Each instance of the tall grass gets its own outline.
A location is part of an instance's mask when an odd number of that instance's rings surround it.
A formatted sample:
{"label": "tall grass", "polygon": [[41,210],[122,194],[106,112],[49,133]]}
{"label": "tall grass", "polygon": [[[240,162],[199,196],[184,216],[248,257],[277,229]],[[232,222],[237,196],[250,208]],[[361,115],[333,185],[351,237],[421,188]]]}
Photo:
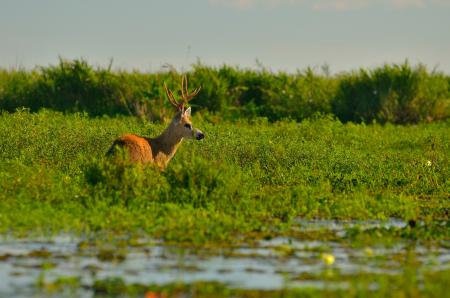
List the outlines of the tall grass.
{"label": "tall grass", "polygon": [[[318,73],[310,68],[293,74],[271,72],[265,69],[256,70],[242,69],[225,65],[219,68],[210,67],[199,64],[195,65],[189,74],[191,85],[202,86],[202,90],[193,103],[196,110],[203,109],[223,119],[264,117],[272,121],[286,119],[303,120],[317,113],[326,114],[332,113],[343,121],[370,122],[414,123],[444,119],[450,116],[450,77],[436,71],[430,72],[422,65],[414,67],[406,63],[399,65],[386,65],[370,70],[362,69],[358,71],[331,76],[326,73]],[[165,98],[163,87],[165,81],[173,90],[178,88],[181,74],[175,71],[151,73],[113,71],[109,68],[94,68],[82,60],[67,61],[62,59],[58,65],[38,68],[31,71],[17,70],[0,70],[0,109],[12,112],[21,107],[26,107],[34,111],[45,108],[68,112],[86,112],[91,115],[136,115],[148,117],[154,121],[170,117],[170,105]]]}
{"label": "tall grass", "polygon": [[449,131],[449,122],[444,122],[411,126],[345,124],[328,117],[306,120],[300,123],[286,121],[269,124],[264,121],[213,124],[195,119],[197,125],[207,133],[203,142],[184,142],[164,173],[148,166],[144,168],[123,162],[110,162],[104,159],[105,152],[118,135],[127,132],[153,136],[164,128],[132,117],[106,118],[91,118],[81,114],[64,115],[50,111],[35,113],[21,111],[13,114],[5,113],[0,116],[0,229],[71,229],[75,230],[118,229],[143,229],[151,234],[168,239],[177,238],[193,241],[197,239],[225,239],[237,232],[244,233],[287,223],[294,217],[352,219],[367,219],[397,217],[408,219],[448,219]]}
{"label": "tall grass", "polygon": [[385,65],[370,71],[363,69],[342,76],[333,106],[334,113],[341,119],[345,121],[372,121],[400,123],[416,123],[422,121],[431,121],[448,117],[449,113],[449,88],[448,77],[436,72],[429,73],[423,65],[412,68],[407,62],[401,65]]}

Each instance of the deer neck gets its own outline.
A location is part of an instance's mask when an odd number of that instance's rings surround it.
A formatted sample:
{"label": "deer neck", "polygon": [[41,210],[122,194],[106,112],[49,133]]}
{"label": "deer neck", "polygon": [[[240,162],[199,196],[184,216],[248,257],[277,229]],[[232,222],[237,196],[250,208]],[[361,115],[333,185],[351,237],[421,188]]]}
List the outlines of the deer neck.
{"label": "deer neck", "polygon": [[153,157],[155,162],[160,168],[164,169],[175,154],[178,148],[182,141],[182,136],[175,134],[171,124],[161,135],[153,139],[150,139],[150,143],[152,148]]}

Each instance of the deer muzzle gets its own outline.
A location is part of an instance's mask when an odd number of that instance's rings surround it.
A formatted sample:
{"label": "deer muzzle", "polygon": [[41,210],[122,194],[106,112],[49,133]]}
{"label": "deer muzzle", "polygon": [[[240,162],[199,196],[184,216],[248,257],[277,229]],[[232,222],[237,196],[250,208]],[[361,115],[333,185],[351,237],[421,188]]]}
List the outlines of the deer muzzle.
{"label": "deer muzzle", "polygon": [[204,139],[204,133],[197,129],[196,128],[195,134],[195,138],[198,140]]}

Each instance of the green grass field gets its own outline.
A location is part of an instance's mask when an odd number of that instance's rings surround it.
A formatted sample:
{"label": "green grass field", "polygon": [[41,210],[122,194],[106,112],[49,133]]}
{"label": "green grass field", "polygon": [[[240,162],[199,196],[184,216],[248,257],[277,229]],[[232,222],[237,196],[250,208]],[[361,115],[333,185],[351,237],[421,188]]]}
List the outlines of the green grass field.
{"label": "green grass field", "polygon": [[[184,142],[164,173],[152,167],[143,167],[106,159],[104,155],[114,139],[125,132],[153,136],[162,131],[165,125],[155,124],[132,117],[92,118],[84,114],[65,114],[46,110],[34,113],[24,110],[13,113],[2,113],[0,118],[0,232],[4,235],[29,238],[67,233],[71,235],[101,235],[110,241],[124,235],[140,235],[182,247],[212,247],[221,248],[242,245],[256,245],[255,240],[288,237],[299,240],[335,241],[349,247],[367,247],[407,242],[412,248],[416,245],[448,247],[450,238],[449,214],[450,172],[450,121],[406,126],[342,123],[330,117],[311,118],[298,123],[286,121],[269,123],[262,118],[229,122],[217,122],[199,114],[194,116],[194,125],[205,131],[206,137],[203,141]],[[196,284],[157,286],[115,286],[100,280],[93,286],[96,293],[140,295],[146,290],[156,288],[169,294],[194,291],[198,297],[290,297],[302,293],[308,296],[369,296],[402,295],[406,297],[436,296],[443,293],[449,281],[449,269],[436,272],[423,269],[424,264],[414,258],[414,247],[401,254],[403,275],[355,275],[351,277],[336,273],[319,277],[325,280],[352,280],[350,289],[259,291],[228,289],[226,285],[212,284],[200,286]],[[403,228],[363,230],[350,229],[344,238],[328,232],[306,232],[298,229],[297,219],[386,220],[391,218],[401,219],[410,224]],[[63,279],[52,284],[40,283],[43,289],[74,286]],[[370,290],[370,283],[376,281],[380,287]],[[418,280],[414,272],[420,269],[423,274]]]}
{"label": "green grass field", "polygon": [[[35,114],[24,112],[1,115],[0,128],[1,168],[0,201],[2,208],[1,226],[4,231],[26,231],[38,229],[42,232],[65,230],[84,232],[106,229],[129,230],[142,229],[153,235],[176,241],[216,241],[269,226],[289,225],[289,221],[295,217],[335,219],[384,219],[392,217],[419,220],[448,219],[450,131],[448,122],[411,126],[391,126],[342,124],[327,117],[298,123],[292,122],[267,123],[263,120],[252,122],[211,124],[201,120],[193,123],[206,132],[207,138],[200,142],[185,142],[166,171],[162,173],[151,167],[143,168],[125,163],[111,163],[103,157],[114,139],[123,133],[128,132],[151,136],[159,133],[164,127],[130,118],[89,118],[80,114],[68,115],[47,111]],[[187,234],[185,228],[196,228]]]}

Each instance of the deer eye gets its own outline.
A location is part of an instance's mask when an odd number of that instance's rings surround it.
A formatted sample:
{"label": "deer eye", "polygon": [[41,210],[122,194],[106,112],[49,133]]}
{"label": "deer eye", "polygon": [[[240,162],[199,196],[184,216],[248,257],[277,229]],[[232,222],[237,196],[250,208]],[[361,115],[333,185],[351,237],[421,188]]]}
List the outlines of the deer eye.
{"label": "deer eye", "polygon": [[187,123],[187,124],[184,125],[184,127],[190,130],[192,129],[192,125]]}

